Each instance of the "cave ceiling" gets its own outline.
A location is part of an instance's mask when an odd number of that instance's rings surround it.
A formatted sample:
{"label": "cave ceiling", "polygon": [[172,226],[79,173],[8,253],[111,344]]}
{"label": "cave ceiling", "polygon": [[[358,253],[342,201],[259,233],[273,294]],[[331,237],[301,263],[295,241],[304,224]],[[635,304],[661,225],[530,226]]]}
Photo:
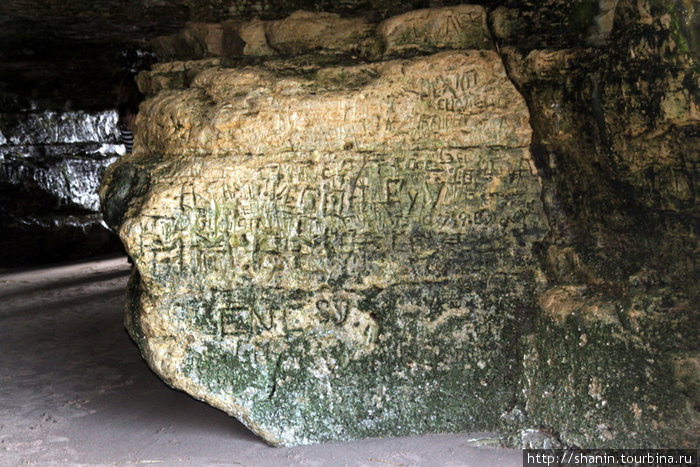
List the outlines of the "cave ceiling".
{"label": "cave ceiling", "polygon": [[9,101],[11,95],[40,102],[42,106],[89,108],[110,106],[114,78],[128,65],[127,52],[139,49],[151,37],[178,29],[190,16],[184,1],[120,0],[101,0],[97,1],[77,0],[60,1],[46,0],[10,0],[0,3],[0,93]]}
{"label": "cave ceiling", "polygon": [[[248,19],[254,17],[269,19],[282,17],[297,9],[338,12],[344,14],[372,13],[380,17],[412,9],[430,6],[461,3],[457,1],[430,2],[426,0],[399,1],[394,0],[241,0],[5,0],[0,3],[0,102],[5,110],[14,106],[89,109],[109,108],[113,103],[114,88],[120,74],[134,66],[142,66],[145,59],[141,51],[146,50],[148,41],[157,36],[171,33],[182,28],[187,21],[219,21],[229,19]],[[477,3],[493,5],[504,2],[482,1]]]}
{"label": "cave ceiling", "polygon": [[[155,37],[175,33],[192,21],[211,22],[257,18],[274,19],[285,17],[295,10],[328,11],[348,16],[365,15],[378,20],[413,9],[465,3],[458,0],[199,0],[3,0],[0,4],[0,106],[6,111],[16,108],[99,109],[113,108],[115,89],[121,74],[131,68],[145,68],[153,61],[148,52],[148,42]],[[521,49],[577,47],[583,45],[581,41],[590,25],[585,20],[610,1],[574,0],[480,0],[466,3],[479,4],[492,11],[502,5],[521,18],[526,30],[516,31],[517,43],[500,45],[513,45]],[[678,0],[672,3],[682,16],[692,16],[688,11],[697,9],[695,0]],[[692,38],[696,50],[699,35],[694,32],[700,15],[694,14],[695,20],[681,26],[689,28],[687,36]]]}

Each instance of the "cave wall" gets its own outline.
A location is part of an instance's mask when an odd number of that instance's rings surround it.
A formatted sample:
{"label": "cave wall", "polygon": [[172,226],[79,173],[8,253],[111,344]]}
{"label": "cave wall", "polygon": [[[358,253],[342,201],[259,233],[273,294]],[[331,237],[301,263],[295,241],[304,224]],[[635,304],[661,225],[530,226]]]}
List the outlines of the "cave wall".
{"label": "cave wall", "polygon": [[[546,278],[546,286],[537,291],[537,307],[522,318],[522,362],[510,409],[500,415],[508,441],[525,446],[566,445],[589,447],[679,447],[697,444],[698,410],[698,350],[697,195],[699,146],[697,2],[653,0],[624,0],[592,2],[487,2],[488,27],[510,78],[528,103],[533,137],[531,148],[542,185],[542,199],[550,231],[544,240],[530,244]],[[266,22],[243,23],[232,17],[223,22],[192,22],[179,32],[157,38],[150,44],[163,61],[138,77],[143,91],[154,97],[142,121],[141,141],[144,160],[170,145],[164,140],[160,146],[148,120],[176,112],[167,97],[200,85],[209,71],[259,64],[259,58],[289,60],[313,73],[318,59],[308,58],[314,54],[336,57],[346,54],[348,60],[373,60],[392,44],[385,39],[378,50],[342,39],[343,27],[336,27],[314,45],[314,34],[303,43],[285,42],[284,25],[274,13]],[[173,141],[189,141],[182,153],[196,152],[198,142],[186,136],[199,127],[200,112],[184,104],[176,113],[186,124],[172,127]],[[362,16],[371,26],[394,11],[390,5]],[[409,56],[427,52],[416,46],[402,51]],[[311,20],[297,30],[315,30]],[[169,128],[166,117],[158,128]]]}
{"label": "cave wall", "polygon": [[502,38],[504,59],[511,76],[530,104],[534,134],[533,149],[545,185],[543,196],[550,221],[551,238],[542,245],[541,257],[553,287],[540,297],[541,311],[534,319],[535,333],[525,367],[527,407],[536,423],[559,426],[560,439],[574,444],[615,446],[660,444],[661,440],[683,439],[684,426],[697,426],[698,353],[694,340],[698,330],[697,209],[698,163],[700,155],[698,93],[697,2],[620,1],[607,3],[611,11],[588,12],[589,35],[579,42],[566,42],[554,47],[548,38],[524,50],[514,32],[526,28],[506,9],[494,11],[494,28]]}
{"label": "cave wall", "polygon": [[106,167],[115,161],[124,150],[118,139],[116,128],[116,113],[112,111],[102,112],[29,110],[0,113],[0,267],[25,266],[120,251],[118,241],[102,220],[97,190]]}
{"label": "cave wall", "polygon": [[[698,71],[700,8],[694,0],[504,1],[477,2],[488,11],[488,27],[510,78],[528,103],[533,139],[531,149],[543,187],[542,199],[549,223],[549,236],[533,247],[547,279],[547,288],[539,292],[539,310],[527,318],[520,395],[503,421],[527,444],[525,426],[552,434],[551,441],[584,446],[673,446],[697,444],[698,408],[698,347],[697,194],[700,154]],[[164,61],[139,79],[144,90],[153,95],[167,88],[186,88],[201,71],[240,62],[246,47],[255,44],[269,56],[297,54],[253,34],[246,43],[239,27],[243,19],[279,20],[299,8],[366,17],[371,24],[410,9],[448,5],[458,2],[326,1],[264,1],[188,0],[165,2],[149,1],[50,2],[6,1],[1,6],[0,89],[6,105],[0,142],[3,158],[3,227],[20,225],[15,209],[24,204],[33,212],[61,211],[66,218],[95,215],[83,202],[66,201],[67,195],[27,199],[44,190],[36,179],[62,179],[51,174],[71,168],[91,174],[99,174],[108,156],[91,140],[76,150],[54,149],[55,142],[11,140],[27,117],[7,95],[39,103],[38,116],[44,109],[106,109],[114,102],[112,88],[123,51],[149,47]],[[26,230],[7,230],[5,252],[15,249],[17,237],[29,238]],[[18,160],[40,161],[19,169]],[[46,242],[43,233],[28,243]]]}

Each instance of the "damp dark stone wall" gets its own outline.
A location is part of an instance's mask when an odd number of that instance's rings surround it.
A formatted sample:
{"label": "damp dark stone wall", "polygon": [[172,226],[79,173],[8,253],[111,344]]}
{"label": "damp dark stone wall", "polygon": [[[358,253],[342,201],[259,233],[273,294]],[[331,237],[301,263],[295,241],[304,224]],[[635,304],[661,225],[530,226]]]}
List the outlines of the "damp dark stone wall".
{"label": "damp dark stone wall", "polygon": [[0,267],[24,266],[79,258],[119,251],[119,242],[102,220],[97,190],[104,171],[125,150],[118,140],[116,128],[116,113],[112,111],[94,112],[76,111],[19,110],[0,114]]}

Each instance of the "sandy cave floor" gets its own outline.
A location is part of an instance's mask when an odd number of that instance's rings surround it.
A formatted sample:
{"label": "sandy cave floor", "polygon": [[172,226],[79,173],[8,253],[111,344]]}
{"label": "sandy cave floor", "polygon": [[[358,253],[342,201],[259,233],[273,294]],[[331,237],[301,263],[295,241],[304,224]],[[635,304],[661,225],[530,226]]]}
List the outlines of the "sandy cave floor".
{"label": "sandy cave floor", "polygon": [[123,307],[129,265],[123,256],[93,261],[2,273],[0,277],[0,465],[126,465],[149,464],[169,465],[320,466],[521,466],[521,451],[483,446],[497,441],[489,434],[462,434],[367,440],[290,448],[271,448],[232,417],[167,386],[149,370],[123,328]]}

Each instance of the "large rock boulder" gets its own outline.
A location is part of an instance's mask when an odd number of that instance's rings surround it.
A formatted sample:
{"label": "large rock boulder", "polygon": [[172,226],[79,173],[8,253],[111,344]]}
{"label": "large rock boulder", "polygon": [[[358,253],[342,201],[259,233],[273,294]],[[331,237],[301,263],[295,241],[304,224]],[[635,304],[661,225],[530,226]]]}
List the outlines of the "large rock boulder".
{"label": "large rock boulder", "polygon": [[151,95],[140,118],[136,153],[112,167],[102,192],[107,221],[119,232],[136,262],[126,323],[150,364],[167,382],[234,414],[275,445],[367,436],[457,430],[499,429],[507,442],[530,447],[647,448],[696,446],[700,416],[698,398],[698,194],[700,150],[698,39],[699,8],[670,0],[508,2],[486,13],[481,7],[463,6],[414,11],[384,20],[299,12],[284,20],[190,24],[183,32],[153,42],[161,56],[183,60],[160,64],[138,78],[143,91]]}
{"label": "large rock boulder", "polygon": [[[119,234],[136,265],[129,289],[127,327],[153,369],[169,384],[230,413],[273,445],[288,445],[363,437],[499,428],[515,402],[522,361],[521,338],[534,306],[539,274],[531,250],[547,231],[540,196],[541,189],[529,151],[531,134],[526,103],[510,82],[484,28],[484,15],[470,7],[463,19],[473,18],[476,38],[439,40],[440,14],[448,25],[454,9],[407,17],[412,29],[427,31],[412,48],[397,21],[376,31],[393,31],[391,55],[406,50],[413,54],[455,45],[477,47],[386,61],[351,60],[312,44],[318,54],[298,59],[272,58],[249,65],[210,59],[200,66],[177,64],[140,77],[144,90],[158,93],[142,105],[135,151],[110,168],[101,192],[106,220]],[[272,36],[293,49],[306,50],[291,28]],[[312,23],[336,18],[303,14],[291,18]],[[421,29],[414,24],[423,18],[431,23]],[[365,28],[357,40],[370,43]],[[174,70],[189,70],[184,80]]]}

